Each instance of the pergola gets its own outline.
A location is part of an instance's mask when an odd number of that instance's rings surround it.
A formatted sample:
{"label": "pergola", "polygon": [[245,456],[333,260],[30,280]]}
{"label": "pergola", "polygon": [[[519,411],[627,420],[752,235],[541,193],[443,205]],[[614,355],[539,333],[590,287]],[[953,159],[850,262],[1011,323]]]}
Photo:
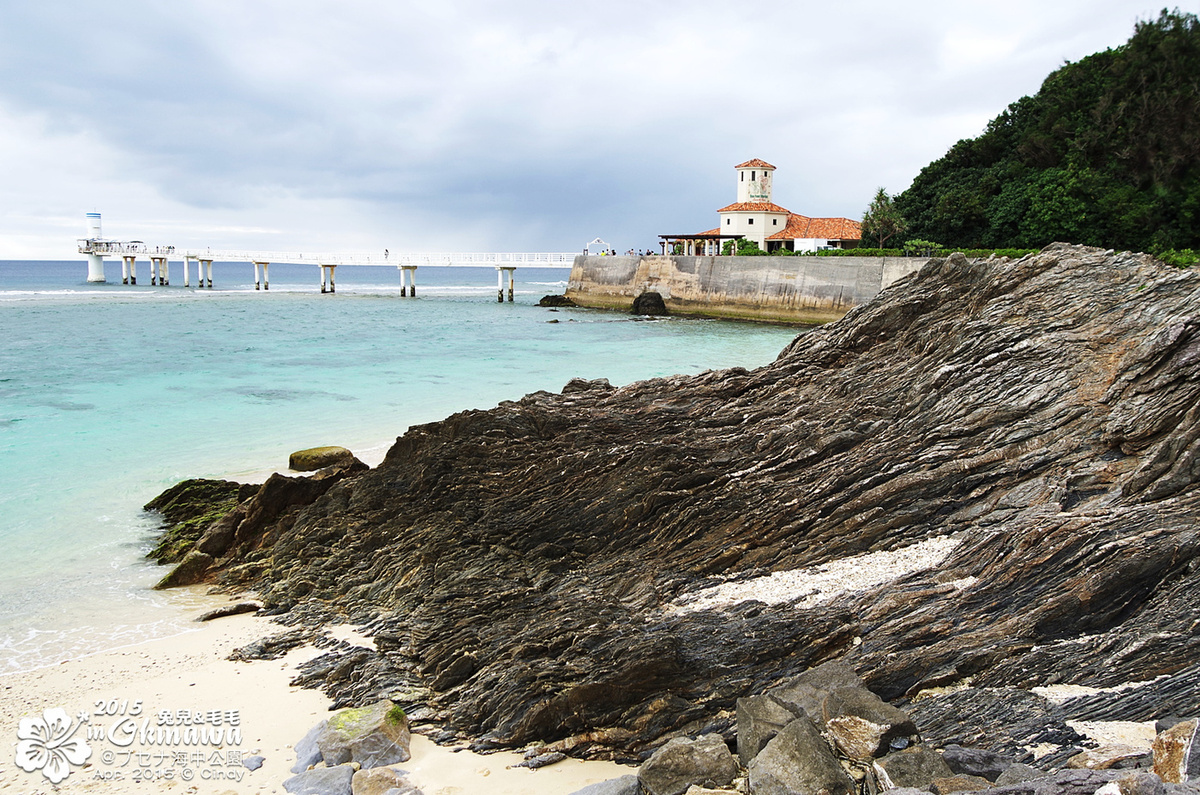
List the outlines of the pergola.
{"label": "pergola", "polygon": [[668,253],[668,246],[673,247],[675,243],[683,244],[683,255],[696,256],[716,256],[721,254],[722,243],[726,240],[737,240],[743,238],[743,234],[721,234],[715,231],[709,232],[678,235],[659,235],[664,254]]}

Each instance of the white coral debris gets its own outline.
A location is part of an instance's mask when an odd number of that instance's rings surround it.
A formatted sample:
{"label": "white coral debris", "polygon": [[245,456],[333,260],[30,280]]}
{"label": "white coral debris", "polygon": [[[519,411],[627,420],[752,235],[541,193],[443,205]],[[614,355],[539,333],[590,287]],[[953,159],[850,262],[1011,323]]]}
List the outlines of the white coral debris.
{"label": "white coral debris", "polygon": [[[938,566],[957,548],[960,542],[948,536],[939,536],[897,550],[868,553],[830,562],[816,567],[778,572],[747,580],[726,583],[685,595],[665,609],[669,612],[681,613],[725,607],[749,600],[773,604],[800,600],[795,606],[802,609],[814,607],[849,592],[857,592],[881,585],[912,573]],[[964,581],[955,581],[957,588],[970,584]]]}

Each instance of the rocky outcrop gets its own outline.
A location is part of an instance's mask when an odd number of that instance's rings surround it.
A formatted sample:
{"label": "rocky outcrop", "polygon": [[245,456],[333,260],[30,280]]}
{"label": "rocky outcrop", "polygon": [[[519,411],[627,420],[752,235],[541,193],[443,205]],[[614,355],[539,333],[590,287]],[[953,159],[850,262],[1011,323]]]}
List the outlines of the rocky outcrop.
{"label": "rocky outcrop", "polygon": [[641,293],[635,297],[632,304],[631,313],[635,315],[641,315],[660,316],[668,314],[668,310],[661,294],[654,291],[647,291]]}
{"label": "rocky outcrop", "polygon": [[550,294],[542,297],[538,303],[538,307],[574,307],[578,305],[565,295],[559,294]]}
{"label": "rocky outcrop", "polygon": [[[312,483],[268,484],[238,506],[232,541],[213,564],[225,586],[256,588],[270,610],[300,622],[313,606],[363,624],[376,648],[333,652],[310,663],[308,681],[323,684],[339,705],[362,705],[391,694],[414,716],[493,748],[545,740],[574,755],[642,761],[670,737],[714,732],[733,742],[737,699],[755,696],[821,663],[840,659],[875,695],[909,712],[927,744],[959,743],[1031,763],[1034,745],[1059,749],[1036,761],[1062,765],[1082,741],[1064,722],[1141,710],[1140,720],[1200,714],[1200,689],[1195,688],[1200,610],[1200,273],[1170,269],[1145,256],[1054,245],[1021,261],[937,259],[833,324],[800,336],[770,366],[649,380],[619,388],[587,381],[409,429],[378,467]],[[1130,681],[1150,683],[1089,700],[1052,705],[1027,689],[1051,683],[1108,687]],[[854,576],[790,596],[777,576],[847,561]],[[900,554],[936,542],[940,555],[900,567]],[[747,589],[738,602],[719,599],[734,587]]]}

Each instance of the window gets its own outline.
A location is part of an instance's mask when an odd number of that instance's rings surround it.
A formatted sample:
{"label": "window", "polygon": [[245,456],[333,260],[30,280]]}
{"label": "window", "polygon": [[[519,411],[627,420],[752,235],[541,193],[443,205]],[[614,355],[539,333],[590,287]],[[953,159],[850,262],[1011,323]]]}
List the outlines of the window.
{"label": "window", "polygon": [[754,221],[753,217],[748,219],[748,224],[751,225],[753,225]]}
{"label": "window", "polygon": [[751,181],[754,181],[756,177],[756,172],[752,171],[751,174]]}
{"label": "window", "polygon": [[729,225],[731,224],[731,219],[729,218],[726,219],[726,224]]}
{"label": "window", "polygon": [[744,181],[744,175],[745,177],[744,171],[739,173],[740,179],[740,181]]}
{"label": "window", "polygon": [[778,221],[778,219],[772,219],[772,223],[773,225],[777,225]]}

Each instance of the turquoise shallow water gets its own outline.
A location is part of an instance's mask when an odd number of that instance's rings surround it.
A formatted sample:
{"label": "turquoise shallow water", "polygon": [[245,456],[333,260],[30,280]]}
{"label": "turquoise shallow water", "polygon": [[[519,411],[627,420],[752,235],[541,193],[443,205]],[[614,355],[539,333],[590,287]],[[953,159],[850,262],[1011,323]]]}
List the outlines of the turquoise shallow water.
{"label": "turquoise shallow water", "polygon": [[[7,571],[0,581],[0,674],[183,630],[195,604],[186,596],[149,590],[164,570],[143,560],[157,523],[139,507],[179,479],[197,476],[249,478],[285,465],[291,450],[338,443],[374,460],[406,427],[470,408],[485,408],[539,389],[557,391],[572,377],[606,377],[616,385],[653,376],[768,363],[796,335],[795,329],[702,320],[637,320],[615,313],[573,309],[554,312],[534,306],[541,295],[563,290],[568,270],[517,269],[517,302],[497,304],[495,270],[488,268],[423,268],[418,271],[418,299],[400,299],[395,268],[339,268],[337,294],[320,296],[315,267],[272,265],[270,292],[254,292],[250,265],[215,263],[213,291],[183,288],[178,262],[171,287],[88,285],[84,263],[0,262],[0,557]],[[108,278],[120,282],[119,263],[109,263]]]}

